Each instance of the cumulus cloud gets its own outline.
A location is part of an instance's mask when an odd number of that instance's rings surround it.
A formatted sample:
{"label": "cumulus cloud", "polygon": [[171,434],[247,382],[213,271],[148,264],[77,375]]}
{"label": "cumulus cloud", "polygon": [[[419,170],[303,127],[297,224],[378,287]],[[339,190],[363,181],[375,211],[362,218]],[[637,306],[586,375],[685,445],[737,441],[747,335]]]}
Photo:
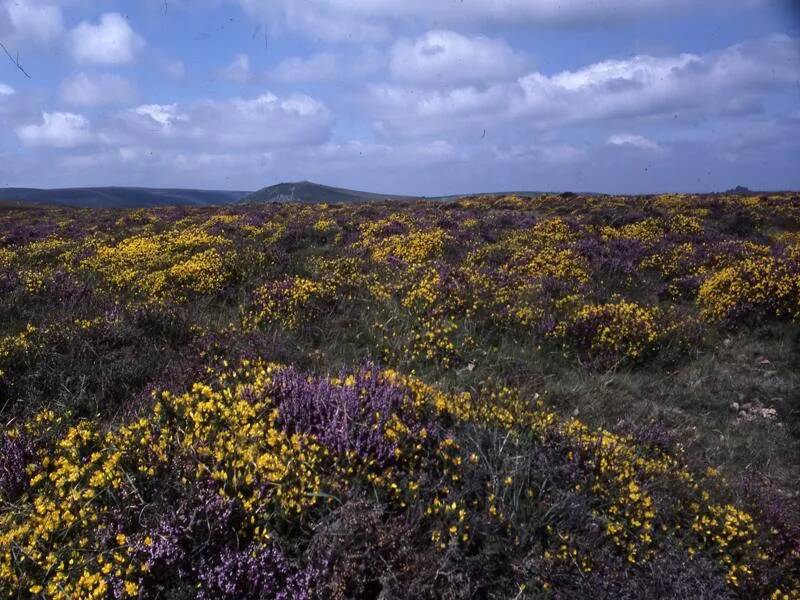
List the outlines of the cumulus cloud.
{"label": "cumulus cloud", "polygon": [[89,143],[92,139],[89,121],[82,115],[64,112],[43,112],[41,123],[22,126],[17,128],[16,132],[21,142],[27,146],[36,147],[71,148]]}
{"label": "cumulus cloud", "polygon": [[644,150],[658,151],[662,149],[659,144],[643,136],[636,134],[615,134],[608,137],[606,143],[607,145],[616,146],[628,146]]}
{"label": "cumulus cloud", "polygon": [[6,0],[0,7],[0,33],[6,42],[15,45],[49,45],[60,37],[64,29],[62,13],[60,7],[56,4],[34,0]]}
{"label": "cumulus cloud", "polygon": [[164,132],[169,131],[174,123],[181,122],[189,122],[189,116],[179,112],[177,103],[175,104],[166,105],[152,104],[139,106],[130,110],[129,115],[141,118],[138,123],[147,123],[158,131]]}
{"label": "cumulus cloud", "polygon": [[188,104],[144,105],[121,112],[109,136],[115,139],[126,137],[132,141],[148,140],[162,144],[171,144],[177,147],[190,143],[199,148],[268,148],[320,143],[329,138],[333,123],[333,115],[322,102],[303,94],[291,94],[281,97],[268,92],[254,98],[236,98],[225,100],[207,100]]}
{"label": "cumulus cloud", "polygon": [[131,83],[123,77],[113,74],[89,74],[82,72],[74,75],[64,80],[60,87],[60,98],[67,103],[82,106],[94,106],[110,104],[124,104],[134,101],[136,93]]}
{"label": "cumulus cloud", "polygon": [[1,83],[0,84],[0,97],[7,96],[9,96],[15,94],[15,90],[11,86]]}
{"label": "cumulus cloud", "polygon": [[391,49],[390,68],[391,74],[395,80],[411,83],[441,85],[489,82],[510,79],[522,73],[526,65],[526,59],[508,46],[504,41],[480,36],[469,37],[451,31],[436,30],[428,32],[415,40],[402,39],[397,41]]}
{"label": "cumulus cloud", "polygon": [[134,61],[137,53],[145,46],[144,41],[131,27],[125,18],[120,13],[107,13],[102,15],[98,23],[94,24],[84,21],[71,30],[70,39],[72,56],[79,63],[85,64],[118,65],[127,64]]}
{"label": "cumulus cloud", "polygon": [[636,56],[630,59],[602,61],[575,71],[568,71],[552,76],[534,73],[519,79],[518,85],[522,92],[520,110],[536,115],[548,115],[567,120],[631,117],[665,114],[686,108],[717,112],[731,97],[739,102],[748,95],[759,96],[775,86],[786,85],[795,80],[800,60],[800,45],[796,39],[781,35],[754,42],[734,45],[721,51],[700,55],[687,53],[666,57]]}
{"label": "cumulus cloud", "polygon": [[657,57],[642,55],[623,60],[601,61],[579,69],[550,75],[535,71],[512,80],[484,86],[465,85],[449,88],[422,90],[395,82],[371,85],[364,99],[365,109],[373,111],[378,131],[386,135],[426,135],[444,130],[456,131],[488,121],[499,124],[515,121],[533,129],[544,129],[584,122],[610,122],[614,120],[668,117],[683,111],[719,116],[727,111],[738,114],[748,110],[757,111],[760,107],[759,99],[777,89],[785,89],[795,83],[800,66],[800,41],[784,35],[777,35],[764,39],[731,46],[723,50],[702,55],[686,53],[672,56]]}

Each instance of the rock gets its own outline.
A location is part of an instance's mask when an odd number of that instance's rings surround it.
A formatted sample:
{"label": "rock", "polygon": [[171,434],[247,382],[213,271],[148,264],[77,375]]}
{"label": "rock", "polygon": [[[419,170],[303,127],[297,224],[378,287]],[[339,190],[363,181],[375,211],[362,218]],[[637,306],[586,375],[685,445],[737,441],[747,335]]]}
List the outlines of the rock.
{"label": "rock", "polygon": [[738,412],[740,407],[739,403],[737,402],[733,402],[730,406],[730,407],[734,412]]}
{"label": "rock", "polygon": [[768,408],[759,408],[756,413],[762,418],[766,420],[777,420],[777,413],[776,409],[770,407]]}
{"label": "rock", "polygon": [[749,415],[748,414],[746,411],[742,410],[738,413],[740,418],[745,418]]}
{"label": "rock", "polygon": [[747,195],[753,193],[747,186],[737,185],[736,187],[726,190],[725,194],[736,195]]}

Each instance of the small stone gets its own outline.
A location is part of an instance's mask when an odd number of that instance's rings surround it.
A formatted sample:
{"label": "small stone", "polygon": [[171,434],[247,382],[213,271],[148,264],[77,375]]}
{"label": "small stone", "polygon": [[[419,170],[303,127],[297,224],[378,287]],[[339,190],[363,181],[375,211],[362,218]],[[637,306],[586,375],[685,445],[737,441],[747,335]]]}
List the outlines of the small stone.
{"label": "small stone", "polygon": [[746,418],[748,413],[746,411],[742,410],[738,412],[740,418]]}
{"label": "small stone", "polygon": [[761,408],[759,411],[760,416],[766,420],[777,420],[777,413],[776,409],[769,407],[771,408]]}
{"label": "small stone", "polygon": [[573,416],[576,417],[579,415],[579,408],[576,407],[572,413]]}
{"label": "small stone", "polygon": [[739,403],[737,402],[733,402],[730,406],[730,407],[734,412],[738,412],[740,407]]}

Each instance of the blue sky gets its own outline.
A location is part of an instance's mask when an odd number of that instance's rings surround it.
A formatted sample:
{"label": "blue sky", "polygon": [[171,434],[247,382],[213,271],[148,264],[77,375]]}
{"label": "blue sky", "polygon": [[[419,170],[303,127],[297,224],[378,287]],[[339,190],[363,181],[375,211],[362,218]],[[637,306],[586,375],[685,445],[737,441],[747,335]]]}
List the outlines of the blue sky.
{"label": "blue sky", "polygon": [[0,0],[0,40],[31,77],[27,77],[5,56],[0,54],[0,186],[40,187],[122,185],[248,189],[300,179],[372,191],[429,195],[505,190],[565,190],[628,193],[715,191],[742,184],[755,189],[800,189],[800,3],[787,0],[332,0]]}

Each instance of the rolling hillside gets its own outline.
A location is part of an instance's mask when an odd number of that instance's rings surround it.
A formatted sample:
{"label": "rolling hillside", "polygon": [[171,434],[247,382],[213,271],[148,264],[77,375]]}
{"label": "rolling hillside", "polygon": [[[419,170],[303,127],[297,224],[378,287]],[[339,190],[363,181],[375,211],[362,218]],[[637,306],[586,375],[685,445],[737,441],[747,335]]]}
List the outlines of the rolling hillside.
{"label": "rolling hillside", "polygon": [[105,208],[140,208],[167,205],[195,205],[200,206],[235,203],[249,192],[187,189],[172,189],[121,187],[87,187],[85,188],[41,189],[31,188],[0,188],[0,201],[16,202],[26,204],[47,204],[80,207]]}
{"label": "rolling hillside", "polygon": [[413,199],[417,197],[398,195],[382,194],[359,191],[323,185],[307,181],[282,183],[264,188],[246,196],[242,201],[249,202],[316,202],[345,203],[371,201],[400,200],[408,200]]}

